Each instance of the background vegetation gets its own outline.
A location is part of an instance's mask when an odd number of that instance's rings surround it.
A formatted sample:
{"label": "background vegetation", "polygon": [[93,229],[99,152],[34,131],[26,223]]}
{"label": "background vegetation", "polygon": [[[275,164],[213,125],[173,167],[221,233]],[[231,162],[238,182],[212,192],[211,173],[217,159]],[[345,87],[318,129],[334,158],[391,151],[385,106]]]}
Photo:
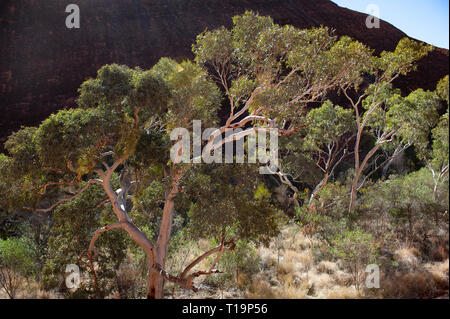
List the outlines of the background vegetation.
{"label": "background vegetation", "polygon": [[[348,37],[337,38],[327,27],[305,30],[274,24],[271,18],[249,13],[234,17],[232,30],[222,28],[200,34],[193,46],[195,60],[179,62],[164,57],[148,71],[115,64],[102,67],[95,78],[80,84],[78,108],[58,111],[36,127],[25,127],[11,135],[5,144],[6,154],[0,154],[0,286],[6,298],[109,298],[178,297],[319,298],[432,298],[448,291],[448,206],[448,146],[449,78],[443,78],[432,92],[419,89],[404,96],[392,85],[394,80],[414,70],[416,63],[434,48],[404,38],[394,51],[375,55],[371,49]],[[230,128],[241,128],[245,134],[234,136],[244,140],[255,131],[276,128],[280,137],[280,164],[270,175],[259,175],[257,164],[213,164],[207,165],[177,164],[170,161],[171,131],[182,126],[193,136],[192,120],[201,119],[203,127],[218,126],[217,137]],[[80,289],[68,289],[65,284],[65,267],[76,263],[84,273]],[[365,287],[366,268],[368,264],[377,264],[381,271],[380,289]],[[223,145],[214,146],[211,139],[202,142],[207,152],[217,154]]]}

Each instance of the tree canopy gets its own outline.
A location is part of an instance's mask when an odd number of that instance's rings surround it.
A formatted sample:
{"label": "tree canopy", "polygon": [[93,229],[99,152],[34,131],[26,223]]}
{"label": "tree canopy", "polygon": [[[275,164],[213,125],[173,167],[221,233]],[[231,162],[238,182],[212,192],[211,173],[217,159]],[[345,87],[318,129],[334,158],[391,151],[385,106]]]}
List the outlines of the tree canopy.
{"label": "tree canopy", "polygon": [[[252,164],[221,164],[199,165],[178,162],[170,157],[176,128],[184,128],[193,137],[193,122],[200,119],[203,127],[215,127],[201,145],[205,154],[221,149],[225,144],[245,140],[254,133],[274,131],[285,140],[279,155],[286,158],[302,156],[319,169],[309,203],[319,194],[328,191],[327,184],[343,161],[353,154],[354,160],[349,210],[354,211],[358,192],[371,174],[366,168],[376,166],[376,154],[382,150],[402,150],[414,145],[419,156],[443,177],[448,171],[448,112],[439,119],[439,107],[442,98],[448,100],[448,77],[440,82],[436,93],[419,89],[404,97],[391,85],[395,79],[415,69],[417,61],[431,51],[430,47],[406,38],[401,40],[394,52],[383,52],[378,56],[367,46],[346,36],[338,38],[326,26],[305,30],[275,24],[271,18],[248,12],[233,18],[232,30],[221,28],[200,34],[193,45],[194,61],[179,62],[165,57],[148,70],[114,64],[102,66],[95,77],[83,82],[79,89],[78,108],[60,110],[36,127],[26,127],[11,135],[5,145],[8,155],[0,155],[0,193],[2,206],[10,210],[25,210],[40,214],[52,213],[54,221],[51,257],[46,269],[51,275],[65,263],[83,261],[93,276],[93,291],[98,295],[101,284],[95,270],[95,259],[110,258],[117,267],[125,257],[124,251],[129,243],[145,253],[147,272],[147,297],[163,298],[165,280],[196,292],[195,278],[221,272],[215,268],[223,253],[234,249],[239,240],[267,243],[278,234],[282,213],[267,184]],[[195,259],[178,274],[170,274],[165,268],[174,221],[178,217],[185,223],[191,238],[213,237],[218,244]],[[284,167],[295,170],[295,164],[284,161],[270,172],[289,187],[299,209],[298,195],[301,191]],[[344,106],[333,104],[328,98],[332,92],[343,95],[350,105]],[[216,255],[208,270],[198,270],[198,265],[212,255]],[[99,235],[117,229],[125,231],[128,239],[113,232],[101,240]],[[94,253],[97,240],[109,253]],[[363,151],[362,140],[370,136],[372,143]],[[224,139],[219,138],[230,130],[232,134]],[[184,150],[177,148],[174,152],[179,155]],[[433,139],[432,148],[429,144],[430,133]],[[188,151],[190,159],[196,155]]]}

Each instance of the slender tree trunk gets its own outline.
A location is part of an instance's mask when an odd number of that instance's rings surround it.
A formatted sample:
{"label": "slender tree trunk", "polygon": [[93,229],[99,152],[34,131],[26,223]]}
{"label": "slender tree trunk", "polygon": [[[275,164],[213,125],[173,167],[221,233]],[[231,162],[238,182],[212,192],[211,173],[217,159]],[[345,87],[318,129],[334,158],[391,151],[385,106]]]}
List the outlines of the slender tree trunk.
{"label": "slender tree trunk", "polygon": [[313,201],[319,192],[327,185],[329,179],[329,175],[330,174],[326,173],[325,176],[320,183],[316,186],[311,195],[309,202],[309,206],[311,207]]}
{"label": "slender tree trunk", "polygon": [[439,178],[434,178],[433,196],[433,201],[436,202],[437,200],[437,194],[438,190]]}
{"label": "slender tree trunk", "polygon": [[166,198],[163,213],[161,224],[160,231],[157,244],[155,248],[155,255],[154,262],[149,262],[150,267],[148,276],[147,299],[159,299],[163,298],[164,281],[159,272],[154,268],[155,264],[159,264],[163,269],[165,266],[170,237],[172,223],[173,219],[174,209],[174,202],[173,198]]}
{"label": "slender tree trunk", "polygon": [[162,299],[163,297],[163,280],[158,271],[153,268],[152,269],[153,265],[150,265],[149,268],[148,278],[147,285],[147,299]]}
{"label": "slender tree trunk", "polygon": [[[160,285],[156,285],[160,277],[156,270],[153,269],[153,264],[160,262],[157,259],[158,254],[157,247],[153,245],[143,232],[138,229],[133,223],[126,212],[122,207],[125,207],[125,203],[120,203],[118,198],[112,188],[110,182],[111,176],[113,170],[109,170],[106,174],[100,174],[103,179],[102,185],[111,202],[113,210],[121,224],[120,228],[126,231],[130,236],[144,251],[148,259],[149,267],[147,297],[160,298],[162,297],[162,288]],[[168,215],[166,210],[167,202],[166,200],[163,217]],[[169,214],[171,217],[173,211]]]}
{"label": "slender tree trunk", "polygon": [[354,178],[352,182],[350,198],[349,209],[349,211],[353,211],[355,209],[356,205],[357,193],[358,184],[360,177],[361,173],[359,170],[355,172],[355,174]]}
{"label": "slender tree trunk", "polygon": [[172,174],[169,173],[169,169],[165,168],[165,175],[172,178],[170,189],[166,190],[163,214],[161,222],[159,235],[155,249],[155,255],[154,262],[149,262],[149,267],[150,267],[148,275],[147,292],[147,299],[159,299],[163,298],[164,292],[164,280],[158,271],[154,268],[155,264],[159,264],[164,270],[166,261],[170,238],[175,205],[174,201],[175,197],[179,191],[178,185],[180,176],[180,172],[174,168]]}
{"label": "slender tree trunk", "polygon": [[[352,182],[351,192],[350,196],[349,211],[350,212],[355,209],[356,205],[358,186],[359,181],[364,170],[370,158],[377,152],[380,147],[380,143],[376,145],[371,149],[365,157],[361,164],[359,164],[359,156],[354,158],[356,159],[355,168],[355,175]],[[359,145],[357,150],[358,152],[359,150]]]}
{"label": "slender tree trunk", "polygon": [[359,151],[361,138],[364,127],[360,125],[360,120],[359,115],[358,108],[355,108],[357,117],[357,124],[358,130],[356,139],[354,152],[355,158],[355,175],[352,182],[350,197],[349,208],[349,212],[353,210],[355,210],[354,209],[356,205],[357,187],[360,176],[360,156]]}

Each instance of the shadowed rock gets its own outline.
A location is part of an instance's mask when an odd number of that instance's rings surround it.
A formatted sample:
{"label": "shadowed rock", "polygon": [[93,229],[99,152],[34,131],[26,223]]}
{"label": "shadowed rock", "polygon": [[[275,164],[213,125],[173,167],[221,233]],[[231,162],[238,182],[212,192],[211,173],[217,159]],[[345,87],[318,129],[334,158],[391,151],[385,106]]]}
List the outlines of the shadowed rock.
{"label": "shadowed rock", "polygon": [[[0,4],[0,113],[0,143],[4,142],[9,134],[22,126],[35,125],[58,109],[75,106],[76,90],[85,79],[95,76],[97,70],[104,64],[116,63],[149,68],[161,57],[192,58],[191,47],[196,35],[208,28],[213,29],[222,25],[231,27],[231,17],[249,10],[272,16],[277,23],[306,28],[322,25],[333,27],[339,35],[348,35],[374,48],[377,52],[394,49],[397,43],[406,34],[384,21],[379,29],[368,29],[365,25],[367,15],[340,7],[328,0],[119,0],[77,0],[81,13],[81,29],[67,29],[65,25],[67,1],[3,0]],[[434,89],[436,82],[448,72],[448,50],[437,49],[421,62],[418,71],[398,80],[395,84],[406,92],[417,88]]]}

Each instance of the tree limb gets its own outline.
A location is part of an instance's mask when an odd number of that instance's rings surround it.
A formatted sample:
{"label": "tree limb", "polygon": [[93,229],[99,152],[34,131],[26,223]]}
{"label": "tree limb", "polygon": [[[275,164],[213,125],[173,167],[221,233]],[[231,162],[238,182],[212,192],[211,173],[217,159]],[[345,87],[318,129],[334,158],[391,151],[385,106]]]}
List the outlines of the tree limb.
{"label": "tree limb", "polygon": [[87,188],[93,184],[101,184],[102,182],[103,181],[96,179],[92,179],[94,180],[91,180],[84,186],[74,195],[72,196],[58,201],[48,208],[44,209],[34,209],[29,207],[25,207],[25,209],[32,211],[43,213],[47,213],[51,211],[61,204],[67,202],[68,202],[76,198],[82,194]]}

